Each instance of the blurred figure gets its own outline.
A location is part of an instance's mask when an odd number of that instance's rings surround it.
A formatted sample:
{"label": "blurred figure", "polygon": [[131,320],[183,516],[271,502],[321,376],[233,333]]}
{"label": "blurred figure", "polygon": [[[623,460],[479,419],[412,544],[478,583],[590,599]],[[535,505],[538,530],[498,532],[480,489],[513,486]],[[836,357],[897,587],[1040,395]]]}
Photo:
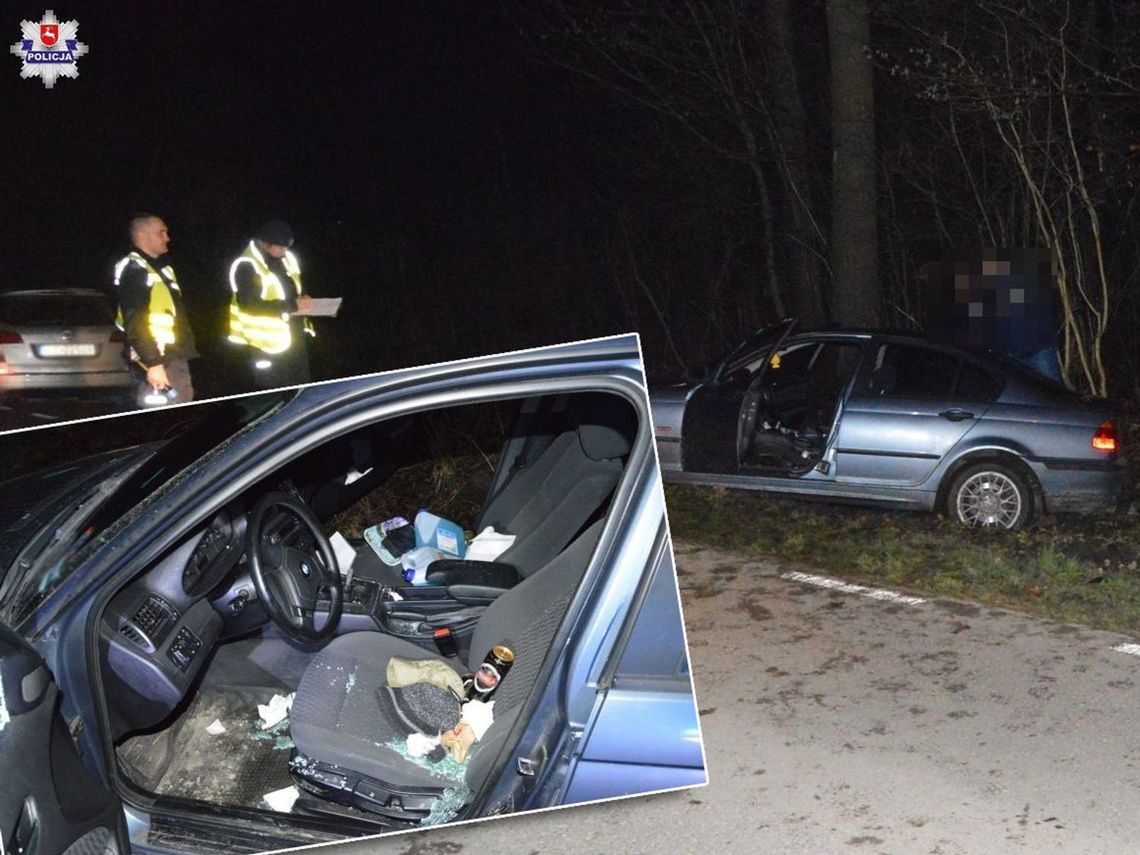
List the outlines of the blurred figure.
{"label": "blurred figure", "polygon": [[134,248],[116,264],[114,278],[118,307],[116,325],[125,333],[123,356],[139,380],[137,403],[141,407],[174,401],[183,402],[193,400],[193,388],[188,361],[198,357],[193,334],[173,267],[164,260],[170,240],[167,227],[162,218],[146,212],[132,217],[129,226],[130,239]]}
{"label": "blurred figure", "polygon": [[1053,293],[1054,281],[1051,252],[1045,249],[987,249],[967,254],[953,254],[927,265],[927,332],[930,337],[966,349],[984,349],[1003,352],[1021,365],[1059,384],[1064,384],[1058,353]]}
{"label": "blurred figure", "polygon": [[310,319],[296,314],[310,310],[312,299],[302,293],[301,273],[297,259],[290,249],[294,241],[291,227],[281,220],[271,220],[262,225],[243,252],[231,265],[229,277],[232,292],[229,341],[245,347],[245,359],[254,388],[263,389],[307,383],[311,378],[307,349],[307,338],[315,335]]}

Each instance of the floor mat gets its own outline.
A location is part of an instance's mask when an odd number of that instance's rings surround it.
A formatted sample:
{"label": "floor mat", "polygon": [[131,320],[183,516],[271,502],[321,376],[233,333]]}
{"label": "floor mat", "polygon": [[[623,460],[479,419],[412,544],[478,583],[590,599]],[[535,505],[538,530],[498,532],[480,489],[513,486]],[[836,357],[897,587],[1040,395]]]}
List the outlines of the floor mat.
{"label": "floor mat", "polygon": [[154,790],[161,778],[168,770],[173,759],[174,740],[178,727],[177,722],[173,727],[154,733],[137,735],[125,741],[117,750],[118,759],[128,777],[146,790]]}
{"label": "floor mat", "polygon": [[234,686],[247,688],[262,687],[269,690],[270,695],[275,691],[287,694],[298,684],[314,650],[283,636],[275,626],[268,625],[254,635],[220,644],[214,652],[203,679],[203,688]]}
{"label": "floor mat", "polygon": [[[178,724],[168,767],[156,785],[149,787],[156,793],[198,799],[221,804],[248,807],[265,807],[260,798],[267,793],[290,785],[289,762],[293,745],[288,736],[288,719],[268,732],[262,728],[256,705],[270,701],[271,691],[229,687],[211,687],[202,691]],[[120,759],[133,756],[141,750],[134,742],[144,737],[135,737],[119,749]],[[213,736],[207,729],[216,721],[221,722],[226,731]]]}

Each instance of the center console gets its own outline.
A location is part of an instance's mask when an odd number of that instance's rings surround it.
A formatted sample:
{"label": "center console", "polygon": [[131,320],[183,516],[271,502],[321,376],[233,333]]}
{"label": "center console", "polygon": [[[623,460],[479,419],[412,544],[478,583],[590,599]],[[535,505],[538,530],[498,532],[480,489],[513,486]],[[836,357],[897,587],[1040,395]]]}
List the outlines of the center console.
{"label": "center console", "polygon": [[[375,569],[366,561],[345,585],[343,609],[339,631],[379,630],[435,652],[466,657],[475,625],[489,604],[520,580],[517,571],[509,565],[495,563],[445,560],[434,562],[427,575],[432,584],[413,586],[399,580],[389,568]],[[327,601],[318,601],[317,611],[327,611]]]}

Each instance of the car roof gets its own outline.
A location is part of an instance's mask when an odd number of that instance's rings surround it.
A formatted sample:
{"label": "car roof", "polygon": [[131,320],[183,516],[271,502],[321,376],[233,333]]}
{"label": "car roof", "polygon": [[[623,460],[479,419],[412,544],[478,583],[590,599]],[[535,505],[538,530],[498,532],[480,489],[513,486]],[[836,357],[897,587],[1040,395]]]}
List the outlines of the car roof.
{"label": "car roof", "polygon": [[791,338],[799,336],[820,336],[825,335],[844,336],[861,338],[880,337],[902,338],[922,342],[932,343],[928,337],[920,331],[899,329],[852,328],[835,326],[798,330],[792,333]]}
{"label": "car roof", "polygon": [[63,296],[96,296],[104,299],[108,297],[104,292],[91,288],[71,287],[73,288],[28,289],[0,292],[0,299],[8,297],[40,297]]}

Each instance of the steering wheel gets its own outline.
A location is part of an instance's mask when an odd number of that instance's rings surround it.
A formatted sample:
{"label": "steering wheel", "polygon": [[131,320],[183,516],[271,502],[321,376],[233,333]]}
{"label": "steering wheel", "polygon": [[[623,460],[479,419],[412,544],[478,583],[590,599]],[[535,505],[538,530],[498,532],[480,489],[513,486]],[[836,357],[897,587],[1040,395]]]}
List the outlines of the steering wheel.
{"label": "steering wheel", "polygon": [[771,391],[763,385],[763,377],[754,380],[743,396],[738,423],[737,448],[738,460],[744,460],[754,441],[756,425],[759,420],[759,411],[762,405],[766,410],[771,410]]}
{"label": "steering wheel", "polygon": [[[273,492],[260,497],[250,514],[246,534],[246,548],[252,580],[258,597],[275,623],[292,638],[303,642],[318,641],[330,636],[336,629],[343,608],[343,586],[335,554],[317,519],[305,503],[290,493]],[[312,553],[284,543],[278,532],[264,533],[266,521],[272,519],[274,509],[284,509],[300,521],[314,537],[316,552]],[[318,631],[314,622],[318,592],[324,586],[329,596],[328,618]]]}

